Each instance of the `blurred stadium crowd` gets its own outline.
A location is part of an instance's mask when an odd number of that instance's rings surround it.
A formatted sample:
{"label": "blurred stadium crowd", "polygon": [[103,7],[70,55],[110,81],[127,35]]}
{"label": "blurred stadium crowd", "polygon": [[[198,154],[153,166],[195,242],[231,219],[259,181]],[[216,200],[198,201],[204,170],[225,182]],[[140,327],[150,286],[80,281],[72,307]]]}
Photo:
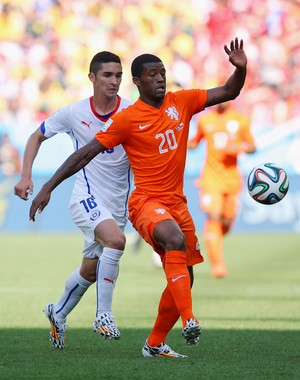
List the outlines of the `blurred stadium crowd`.
{"label": "blurred stadium crowd", "polygon": [[0,7],[0,129],[16,126],[24,131],[24,141],[28,135],[27,128],[37,127],[44,118],[61,106],[91,94],[91,86],[87,76],[89,63],[93,55],[100,50],[110,50],[120,55],[123,61],[124,77],[121,87],[121,95],[135,99],[137,95],[131,82],[130,63],[136,55],[147,52],[159,55],[167,66],[168,82],[185,88],[192,87],[210,88],[221,83],[231,70],[223,46],[236,36],[243,38],[249,62],[247,82],[243,94],[236,102],[237,107],[249,114],[255,126],[274,127],[300,114],[300,0],[184,0],[180,1],[166,0],[3,0]]}
{"label": "blurred stadium crowd", "polygon": [[[26,205],[18,202],[12,190],[20,171],[22,154],[28,137],[48,115],[66,104],[91,95],[92,87],[87,77],[90,60],[100,50],[111,50],[122,57],[124,73],[120,95],[133,99],[137,99],[137,92],[131,81],[130,64],[137,55],[147,52],[160,55],[167,69],[167,75],[169,87],[198,88],[208,88],[221,84],[233,70],[223,49],[235,37],[243,38],[249,63],[247,81],[242,93],[234,102],[235,106],[251,118],[253,132],[259,144],[259,150],[250,158],[241,159],[240,165],[245,176],[256,162],[274,162],[283,166],[296,180],[300,175],[300,0],[89,0],[2,0],[0,4],[0,227],[9,230],[28,230],[33,226],[25,224],[28,211]],[[260,207],[252,212],[253,206],[249,197],[245,196],[239,223],[246,229],[265,226],[268,221],[271,228],[288,228],[299,231],[299,187],[296,182],[291,188],[288,199],[281,204],[280,215]],[[55,136],[56,144],[50,144],[40,151],[33,170],[37,176],[36,189],[44,176],[52,173],[74,149],[67,136]],[[188,197],[194,204],[193,210],[198,210],[198,198],[193,196],[193,177],[197,177],[204,152],[202,147],[188,154],[186,168]],[[57,228],[56,211],[42,228]],[[68,216],[61,220],[62,228],[70,224]],[[63,208],[64,190],[58,198],[62,202],[57,209]],[[200,224],[198,211],[194,211],[196,223]]]}

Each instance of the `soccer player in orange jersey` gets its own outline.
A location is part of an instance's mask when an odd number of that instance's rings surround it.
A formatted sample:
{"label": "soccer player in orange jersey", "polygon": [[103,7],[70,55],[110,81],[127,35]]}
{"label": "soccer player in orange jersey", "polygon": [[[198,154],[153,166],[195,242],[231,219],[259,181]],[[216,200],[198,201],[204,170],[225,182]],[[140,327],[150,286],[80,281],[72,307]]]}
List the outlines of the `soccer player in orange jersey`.
{"label": "soccer player in orange jersey", "polygon": [[162,294],[158,309],[158,315],[153,328],[142,350],[143,357],[163,356],[179,358],[186,357],[172,350],[165,342],[168,333],[180,316],[183,328],[182,334],[188,346],[198,344],[201,331],[198,321],[192,310],[191,286],[193,282],[193,265],[203,261],[200,251],[193,221],[188,210],[186,198],[183,193],[183,184],[189,126],[192,117],[206,107],[234,99],[239,95],[245,81],[247,60],[243,47],[243,41],[236,38],[223,48],[235,69],[233,73],[222,86],[210,89],[186,90],[166,93],[166,70],[160,58],[151,54],[143,54],[134,59],[131,68],[133,81],[139,92],[139,99],[131,106],[110,118],[104,126],[90,143],[73,153],[44,185],[33,201],[30,210],[30,219],[34,221],[37,210],[41,212],[49,202],[52,191],[65,179],[76,173],[98,154],[106,149],[110,149],[121,143],[127,153],[134,174],[135,188],[130,198],[129,207],[129,218],[136,229],[161,257],[167,282],[166,287]]}
{"label": "soccer player in orange jersey", "polygon": [[202,140],[206,140],[206,158],[201,173],[200,177],[196,184],[199,188],[200,204],[202,210],[207,216],[204,227],[204,240],[208,257],[211,264],[212,275],[218,278],[226,277],[227,271],[223,255],[223,236],[228,233],[237,214],[238,208],[239,195],[242,187],[242,177],[237,164],[238,157],[240,153],[251,153],[255,152],[255,146],[253,137],[250,131],[250,123],[249,118],[236,110],[227,102],[218,105],[198,118],[198,128],[195,137],[188,141],[188,149],[195,149]]}

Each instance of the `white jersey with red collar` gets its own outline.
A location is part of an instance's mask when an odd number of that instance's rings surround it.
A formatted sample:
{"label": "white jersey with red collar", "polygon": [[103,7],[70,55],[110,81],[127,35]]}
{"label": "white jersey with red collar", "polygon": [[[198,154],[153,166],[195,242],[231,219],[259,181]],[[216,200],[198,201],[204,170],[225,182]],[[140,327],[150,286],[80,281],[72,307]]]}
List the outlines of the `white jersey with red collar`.
{"label": "white jersey with red collar", "polygon": [[[112,214],[120,216],[127,216],[127,205],[132,183],[132,175],[127,156],[121,144],[112,149],[101,153],[97,156],[87,165],[77,173],[77,176],[71,196],[94,197],[112,212]],[[133,103],[129,100],[125,99],[119,97],[115,110],[104,118],[99,115],[95,110],[92,103],[92,98],[87,98],[66,106],[60,109],[42,123],[40,128],[45,137],[50,138],[59,133],[66,133],[71,137],[75,151],[85,145],[93,139],[95,135],[104,125],[107,118],[120,111]]]}

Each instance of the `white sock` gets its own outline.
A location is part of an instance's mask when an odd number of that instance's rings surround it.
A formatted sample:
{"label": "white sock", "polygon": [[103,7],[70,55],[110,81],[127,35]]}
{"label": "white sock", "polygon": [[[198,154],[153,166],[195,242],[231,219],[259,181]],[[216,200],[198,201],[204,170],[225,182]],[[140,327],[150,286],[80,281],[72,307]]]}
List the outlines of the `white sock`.
{"label": "white sock", "polygon": [[93,283],[85,279],[81,276],[79,272],[79,267],[68,277],[65,284],[65,288],[58,301],[54,305],[54,309],[55,315],[58,321],[62,323],[65,323],[67,316],[79,302],[81,298],[86,291]]}
{"label": "white sock", "polygon": [[104,247],[103,251],[98,262],[97,271],[97,303],[96,320],[100,313],[111,312],[112,308],[112,303],[113,293],[115,285],[119,272],[119,262],[122,255],[123,251],[111,248]]}

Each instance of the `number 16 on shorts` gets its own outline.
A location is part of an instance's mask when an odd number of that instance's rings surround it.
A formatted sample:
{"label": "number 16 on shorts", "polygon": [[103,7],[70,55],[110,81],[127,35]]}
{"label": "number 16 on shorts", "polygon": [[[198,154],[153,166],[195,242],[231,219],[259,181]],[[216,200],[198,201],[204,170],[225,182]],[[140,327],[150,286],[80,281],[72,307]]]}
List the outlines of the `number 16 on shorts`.
{"label": "number 16 on shorts", "polygon": [[88,213],[96,207],[97,207],[97,203],[96,203],[94,198],[93,197],[89,197],[89,198],[84,199],[80,201],[80,205],[81,203],[84,207],[87,213]]}

